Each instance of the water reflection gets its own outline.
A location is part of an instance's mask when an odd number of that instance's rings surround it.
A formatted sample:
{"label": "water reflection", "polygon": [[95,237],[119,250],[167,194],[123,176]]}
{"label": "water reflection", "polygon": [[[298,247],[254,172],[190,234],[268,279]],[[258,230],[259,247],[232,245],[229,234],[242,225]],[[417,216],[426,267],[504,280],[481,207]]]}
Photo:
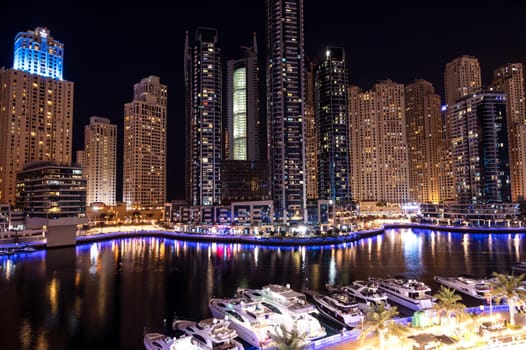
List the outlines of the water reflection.
{"label": "water reflection", "polygon": [[511,265],[525,258],[524,235],[491,235],[448,233],[406,229],[387,231],[385,235],[340,245],[313,247],[268,247],[251,245],[183,242],[157,238],[137,238],[94,243],[70,248],[41,251],[21,256],[0,256],[0,308],[3,312],[0,318],[0,344],[6,348],[33,349],[108,348],[142,349],[142,335],[145,327],[160,329],[164,319],[171,320],[174,314],[194,319],[209,317],[207,302],[211,297],[233,296],[237,287],[259,287],[268,283],[290,284],[293,288],[323,290],[326,283],[347,284],[356,279],[366,279],[371,276],[406,275],[421,279],[437,289],[432,276],[469,273],[487,277],[494,271],[509,273]]}

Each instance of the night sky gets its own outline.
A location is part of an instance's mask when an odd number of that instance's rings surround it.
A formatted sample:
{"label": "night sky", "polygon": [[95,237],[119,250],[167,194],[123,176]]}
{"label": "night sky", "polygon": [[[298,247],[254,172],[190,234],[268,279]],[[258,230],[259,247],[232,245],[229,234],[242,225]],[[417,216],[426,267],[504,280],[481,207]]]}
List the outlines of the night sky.
{"label": "night sky", "polygon": [[[264,0],[226,1],[177,1],[169,2],[174,9],[166,8],[166,2],[144,1],[142,6],[128,4],[116,5],[112,2],[87,1],[9,1],[0,4],[0,66],[12,68],[14,37],[19,31],[34,30],[38,25],[49,28],[53,37],[65,45],[64,78],[75,83],[74,125],[74,151],[83,148],[84,126],[89,123],[89,117],[95,115],[110,118],[113,123],[118,125],[119,145],[122,144],[123,104],[132,101],[133,84],[150,75],[157,75],[168,88],[168,105],[167,200],[182,199],[184,187],[184,108],[183,55],[185,30],[192,36],[197,26],[214,27],[218,29],[223,60],[240,57],[240,46],[250,46],[253,32],[257,32],[261,72],[260,78],[264,81],[265,25]],[[304,4],[306,56],[314,61],[326,45],[345,47],[350,83],[368,91],[376,81],[388,79],[406,84],[418,78],[426,79],[432,83],[443,98],[443,72],[446,62],[465,53],[477,57],[481,65],[483,84],[489,84],[494,69],[508,62],[523,62],[526,55],[526,15],[520,1],[421,1],[419,6],[398,1],[381,2],[325,0],[321,1],[305,0]],[[122,154],[118,151],[118,188],[117,199],[121,200],[121,174]]]}

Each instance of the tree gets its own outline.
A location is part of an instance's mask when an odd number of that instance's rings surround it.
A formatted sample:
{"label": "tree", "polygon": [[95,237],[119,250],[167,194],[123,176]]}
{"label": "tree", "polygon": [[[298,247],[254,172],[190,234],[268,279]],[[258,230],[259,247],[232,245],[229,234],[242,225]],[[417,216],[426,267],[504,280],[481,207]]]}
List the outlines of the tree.
{"label": "tree", "polygon": [[495,297],[497,302],[499,302],[505,298],[509,308],[510,324],[514,325],[515,323],[514,316],[515,318],[515,305],[523,303],[526,299],[526,291],[520,287],[526,274],[522,274],[518,276],[502,274],[493,271],[494,280],[490,283],[491,287],[491,297]]}
{"label": "tree", "polygon": [[382,302],[369,311],[366,316],[362,331],[359,338],[362,342],[370,333],[378,335],[380,348],[382,350],[386,349],[385,348],[386,335],[395,335],[401,337],[405,337],[410,331],[408,327],[396,322],[393,318],[397,316],[398,312],[396,306],[392,306],[387,310]]}
{"label": "tree", "polygon": [[442,317],[444,316],[450,321],[454,316],[458,321],[468,316],[465,310],[466,306],[460,302],[462,299],[461,295],[456,294],[454,290],[441,285],[439,291],[433,296],[438,301],[434,304],[433,309],[437,311],[440,317],[441,322],[442,324]]}
{"label": "tree", "polygon": [[274,330],[276,331],[270,333],[270,337],[274,342],[276,350],[299,350],[304,348],[305,346],[307,334],[306,332],[300,332],[300,331],[295,323],[289,331],[284,323]]}

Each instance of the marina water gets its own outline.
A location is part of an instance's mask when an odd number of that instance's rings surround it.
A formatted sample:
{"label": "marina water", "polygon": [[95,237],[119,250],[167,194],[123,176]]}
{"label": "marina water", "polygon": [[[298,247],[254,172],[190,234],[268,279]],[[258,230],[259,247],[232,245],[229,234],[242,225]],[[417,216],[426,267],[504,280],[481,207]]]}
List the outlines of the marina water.
{"label": "marina water", "polygon": [[[87,349],[102,348],[125,349],[143,349],[143,331],[160,331],[171,328],[173,317],[197,320],[209,317],[208,300],[212,297],[234,297],[237,288],[259,288],[268,283],[287,284],[299,291],[308,289],[324,291],[326,283],[347,284],[356,279],[402,275],[418,279],[430,285],[434,294],[439,286],[432,280],[435,275],[450,276],[465,274],[488,277],[493,272],[510,273],[512,265],[526,258],[526,236],[522,234],[467,234],[426,230],[397,229],[387,230],[385,234],[357,242],[332,246],[306,247],[275,247],[241,244],[197,243],[150,237],[118,239],[81,245],[75,247],[43,250],[0,257],[0,343],[3,349]],[[469,306],[477,306],[478,301],[464,297],[463,302]]]}

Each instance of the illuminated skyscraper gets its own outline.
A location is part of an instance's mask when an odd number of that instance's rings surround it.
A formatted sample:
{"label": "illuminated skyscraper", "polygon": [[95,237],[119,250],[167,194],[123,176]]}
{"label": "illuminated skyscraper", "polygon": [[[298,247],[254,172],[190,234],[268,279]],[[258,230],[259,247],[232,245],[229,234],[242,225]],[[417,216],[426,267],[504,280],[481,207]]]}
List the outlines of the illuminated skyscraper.
{"label": "illuminated skyscraper", "polygon": [[17,34],[15,40],[14,69],[0,69],[0,202],[15,204],[16,172],[20,170],[26,162],[38,160],[52,161],[64,165],[71,165],[72,149],[73,96],[74,85],[72,82],[62,80],[63,45],[51,37],[48,29],[38,27],[34,30]]}
{"label": "illuminated skyscraper", "polygon": [[352,176],[351,185],[355,201],[370,201],[394,203],[398,204],[407,202],[409,198],[408,165],[407,154],[404,85],[387,80],[374,85],[372,90],[364,92],[358,87],[352,85],[349,89],[349,102],[351,153],[351,162]]}
{"label": "illuminated skyscraper", "polygon": [[507,202],[511,201],[511,194],[506,117],[506,97],[504,93],[498,92],[480,92],[466,97],[460,100],[452,106],[449,114],[451,134],[453,167],[455,177],[458,200],[459,204],[481,204]]}
{"label": "illuminated skyscraper", "polygon": [[494,89],[504,92],[507,96],[506,105],[507,124],[508,134],[510,165],[512,200],[516,201],[521,198],[526,199],[526,108],[524,88],[524,72],[522,63],[509,63],[495,70],[493,74],[493,84]]}
{"label": "illuminated skyscraper", "polygon": [[318,193],[319,199],[332,200],[337,204],[346,204],[351,202],[349,152],[348,95],[347,88],[348,82],[344,48],[332,47],[327,47],[320,62],[316,68],[315,91],[315,106],[318,147]]}
{"label": "illuminated skyscraper", "polygon": [[312,62],[307,72],[306,85],[305,121],[305,156],[306,186],[307,200],[318,200],[318,167],[317,162],[318,146],[315,113],[314,88],[314,74],[315,66]]}
{"label": "illuminated skyscraper", "polygon": [[107,205],[115,205],[116,183],[116,152],[117,126],[110,123],[110,119],[94,116],[90,118],[90,124],[85,126],[84,160],[82,164],[83,173],[87,181],[87,205],[97,202],[101,202]]}
{"label": "illuminated skyscraper", "polygon": [[460,99],[473,93],[479,90],[482,86],[481,79],[481,72],[479,63],[477,58],[465,55],[451,61],[446,64],[444,75],[445,87],[445,103],[450,106],[456,103]]}
{"label": "illuminated skyscraper", "polygon": [[409,197],[411,201],[424,202],[439,202],[440,186],[439,180],[440,172],[444,170],[440,168],[440,159],[444,146],[442,134],[441,107],[440,95],[436,94],[432,84],[424,80],[418,80],[405,87],[405,107],[407,131],[407,138],[409,173]]}
{"label": "illuminated skyscraper", "polygon": [[191,88],[191,96],[187,95],[187,103],[190,103],[190,110],[187,110],[187,121],[189,125],[187,145],[190,149],[187,153],[189,168],[188,178],[191,188],[191,197],[190,204],[194,206],[209,206],[221,203],[221,176],[222,140],[222,71],[220,51],[218,44],[218,34],[216,29],[199,27],[196,31],[195,38],[195,44],[191,53],[187,38],[185,47],[189,51],[185,53],[186,60],[191,59],[191,62],[185,61],[185,75],[187,80],[186,89]]}
{"label": "illuminated skyscraper", "polygon": [[267,107],[269,150],[271,171],[272,194],[278,219],[301,221],[306,219],[305,142],[304,138],[305,96],[305,90],[303,0],[266,0],[267,56]]}
{"label": "illuminated skyscraper", "polygon": [[34,31],[22,32],[17,34],[15,38],[14,57],[14,62],[13,69],[44,77],[48,77],[54,79],[63,80],[63,64],[64,48],[63,44],[55,40],[50,35],[50,31],[46,28],[37,27]]}
{"label": "illuminated skyscraper", "polygon": [[244,47],[245,57],[241,59],[231,60],[227,61],[227,124],[228,136],[227,134],[228,145],[227,154],[229,160],[246,160],[253,161],[261,159],[260,148],[260,133],[259,108],[257,50],[256,36],[254,32],[253,41],[253,46],[249,48]]}
{"label": "illuminated skyscraper", "polygon": [[149,76],[134,85],[134,101],[124,104],[124,140],[123,157],[124,161],[123,176],[123,200],[126,204],[127,208],[140,210],[145,209],[155,209],[164,208],[166,193],[166,134],[167,112],[167,86],[161,84],[158,76]]}

